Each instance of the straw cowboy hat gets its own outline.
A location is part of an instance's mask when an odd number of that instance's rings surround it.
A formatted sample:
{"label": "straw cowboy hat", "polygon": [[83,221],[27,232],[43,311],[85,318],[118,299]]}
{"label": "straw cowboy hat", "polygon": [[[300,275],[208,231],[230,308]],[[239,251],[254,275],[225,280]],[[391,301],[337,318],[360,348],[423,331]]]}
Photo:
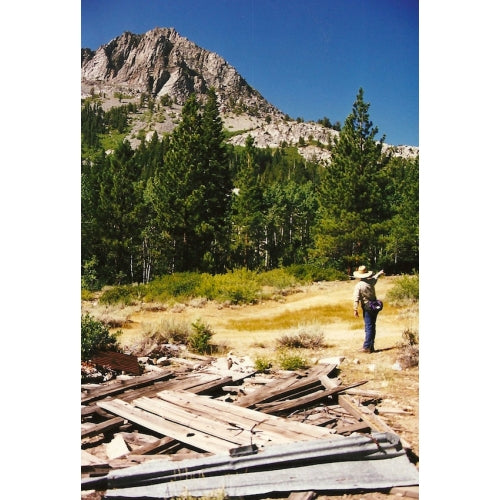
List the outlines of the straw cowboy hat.
{"label": "straw cowboy hat", "polygon": [[373,271],[367,271],[367,270],[366,266],[363,265],[358,267],[357,271],[354,271],[353,276],[356,278],[366,278],[370,277],[373,273]]}

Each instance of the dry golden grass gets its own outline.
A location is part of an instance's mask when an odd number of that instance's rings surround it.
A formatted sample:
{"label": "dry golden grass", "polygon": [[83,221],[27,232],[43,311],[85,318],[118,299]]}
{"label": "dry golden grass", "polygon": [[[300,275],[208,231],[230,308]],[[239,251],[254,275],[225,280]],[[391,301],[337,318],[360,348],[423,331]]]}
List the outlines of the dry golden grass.
{"label": "dry golden grass", "polygon": [[330,323],[334,321],[346,321],[352,323],[358,322],[352,315],[352,308],[344,304],[339,305],[324,305],[312,306],[297,310],[288,310],[280,311],[274,316],[267,318],[255,318],[242,322],[236,319],[227,321],[226,327],[239,331],[283,330],[293,328],[298,328],[305,325],[317,325]]}

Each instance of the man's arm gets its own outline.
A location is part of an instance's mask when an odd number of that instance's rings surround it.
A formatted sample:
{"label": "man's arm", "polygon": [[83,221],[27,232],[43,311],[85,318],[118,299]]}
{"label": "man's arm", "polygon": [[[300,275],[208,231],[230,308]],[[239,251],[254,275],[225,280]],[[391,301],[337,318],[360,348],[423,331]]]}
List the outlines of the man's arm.
{"label": "man's arm", "polygon": [[358,309],[358,304],[359,304],[361,300],[360,291],[360,284],[358,283],[354,289],[353,302],[354,316],[357,317],[359,316]]}

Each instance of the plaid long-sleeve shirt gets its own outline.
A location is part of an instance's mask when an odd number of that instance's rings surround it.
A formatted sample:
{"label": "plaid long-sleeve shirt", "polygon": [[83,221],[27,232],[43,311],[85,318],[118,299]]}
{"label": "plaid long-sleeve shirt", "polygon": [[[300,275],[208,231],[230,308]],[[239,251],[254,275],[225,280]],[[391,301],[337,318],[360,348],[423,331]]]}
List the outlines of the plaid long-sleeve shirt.
{"label": "plaid long-sleeve shirt", "polygon": [[370,278],[364,278],[359,281],[356,285],[354,290],[353,299],[353,305],[354,309],[358,309],[358,304],[361,303],[362,308],[369,302],[367,301],[376,300],[375,285],[378,281],[378,277],[372,277]]}

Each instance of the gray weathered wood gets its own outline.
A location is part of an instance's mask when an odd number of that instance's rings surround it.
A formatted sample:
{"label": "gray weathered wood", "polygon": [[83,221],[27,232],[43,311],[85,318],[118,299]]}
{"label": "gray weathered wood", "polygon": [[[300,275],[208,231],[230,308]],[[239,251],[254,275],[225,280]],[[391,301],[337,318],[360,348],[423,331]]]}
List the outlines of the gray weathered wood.
{"label": "gray weathered wood", "polygon": [[135,407],[130,404],[115,398],[113,401],[99,401],[97,404],[108,411],[134,422],[139,425],[159,433],[173,438],[195,448],[214,453],[227,453],[230,449],[234,447],[234,443],[205,434],[187,429],[185,426],[166,420],[158,415],[154,415],[150,413]]}
{"label": "gray weathered wood", "polygon": [[81,430],[81,439],[95,436],[109,431],[117,428],[124,423],[123,418],[116,417],[98,424],[96,424],[91,428]]}
{"label": "gray weathered wood", "polygon": [[232,425],[248,430],[252,428],[261,432],[275,442],[285,442],[334,437],[334,433],[330,430],[271,415],[267,415],[261,412],[210,398],[206,396],[195,395],[185,391],[161,391],[156,396],[186,409],[192,412],[214,420],[224,422],[227,426]]}
{"label": "gray weathered wood", "polygon": [[82,395],[81,400],[81,404],[86,404],[110,396],[116,395],[128,390],[137,388],[152,384],[156,381],[164,380],[173,376],[175,372],[168,370],[163,371],[165,372],[142,375],[130,380],[118,383],[114,383],[93,391],[87,395]]}
{"label": "gray weathered wood", "polygon": [[330,396],[344,391],[348,388],[358,386],[366,383],[368,381],[363,381],[347,386],[338,386],[332,389],[317,391],[309,395],[285,401],[281,401],[265,404],[260,404],[256,405],[259,410],[265,413],[277,413],[297,409],[322,401]]}

